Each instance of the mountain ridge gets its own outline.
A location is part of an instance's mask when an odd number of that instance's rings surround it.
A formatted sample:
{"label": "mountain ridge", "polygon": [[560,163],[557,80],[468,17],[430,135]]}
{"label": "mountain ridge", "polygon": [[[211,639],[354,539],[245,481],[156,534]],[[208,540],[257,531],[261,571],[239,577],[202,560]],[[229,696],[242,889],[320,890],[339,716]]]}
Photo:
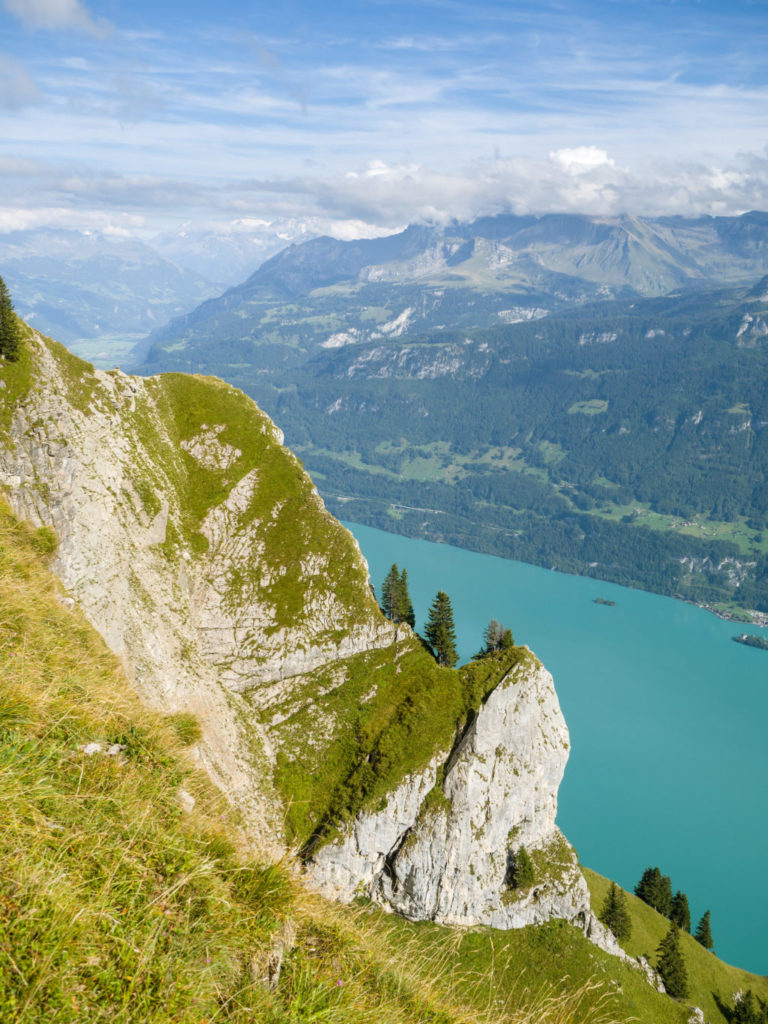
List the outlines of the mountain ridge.
{"label": "mountain ridge", "polygon": [[[381,300],[381,288],[373,287],[385,279],[402,290],[402,298],[387,297],[391,313],[402,312],[403,306],[414,307],[411,329],[422,330],[438,325],[434,316],[426,314],[426,306],[444,307],[451,324],[481,327],[497,323],[503,305],[492,297],[497,290],[516,296],[516,303],[560,309],[602,297],[666,294],[675,288],[740,282],[768,271],[768,216],[755,211],[738,218],[700,218],[678,222],[675,218],[599,217],[571,214],[549,214],[538,217],[505,215],[443,226],[413,225],[394,235],[351,242],[322,237],[290,246],[261,265],[246,281],[152,334],[136,353],[150,365],[164,359],[163,348],[195,350],[195,340],[213,337],[230,345],[251,344],[253,360],[264,342],[256,328],[279,344],[313,353],[328,337],[312,316],[334,317],[336,332],[352,332],[357,342],[376,337],[376,321],[366,326],[364,312]],[[316,311],[306,299],[319,289],[335,287],[344,282],[354,290],[344,295],[344,308],[317,294]],[[445,288],[470,291],[468,296],[453,296],[459,307],[446,306]],[[273,321],[283,315],[291,330],[280,333]],[[292,310],[290,300],[304,298],[306,311]],[[421,268],[417,262],[432,250],[433,254]],[[271,367],[268,359],[257,363],[266,371]],[[471,311],[482,295],[484,307]]]}
{"label": "mountain ridge", "polygon": [[[55,530],[60,540],[53,564],[64,584],[123,662],[145,700],[167,713],[195,713],[202,724],[201,763],[250,822],[277,849],[288,842],[308,848],[307,871],[321,844],[325,860],[338,856],[336,836],[349,822],[370,819],[378,800],[391,798],[436,755],[445,760],[456,739],[491,691],[505,692],[522,656],[457,671],[438,667],[405,625],[397,627],[382,616],[369,587],[367,568],[354,539],[329,514],[295,457],[282,447],[280,433],[249,399],[222,382],[171,374],[158,378],[131,378],[119,372],[97,372],[53,343],[29,333],[19,362],[4,365],[0,401],[9,429],[0,451],[0,471],[16,511]],[[546,679],[551,725],[535,701],[536,715],[509,741],[516,752],[507,758],[503,741],[497,742],[497,785],[514,788],[511,759],[540,759],[541,799],[550,810],[524,833],[531,848],[550,843],[564,755],[550,773],[543,767],[562,738],[527,748],[520,744],[528,731],[547,733],[563,722],[550,676]],[[550,914],[592,923],[587,890],[577,869],[565,889],[571,900],[552,904]],[[505,872],[500,869],[496,898],[506,891]],[[607,936],[592,922],[594,937],[610,947]],[[517,813],[524,816],[532,798],[520,802]],[[541,876],[541,896],[554,883]],[[352,744],[350,728],[361,736]]]}

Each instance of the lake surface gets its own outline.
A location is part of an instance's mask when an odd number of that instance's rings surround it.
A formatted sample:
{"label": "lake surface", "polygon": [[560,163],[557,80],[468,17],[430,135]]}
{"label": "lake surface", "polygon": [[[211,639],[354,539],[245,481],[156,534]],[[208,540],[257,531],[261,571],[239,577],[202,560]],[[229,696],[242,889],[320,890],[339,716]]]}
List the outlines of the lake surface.
{"label": "lake surface", "polygon": [[[768,631],[720,620],[706,611],[673,599],[447,546],[409,539],[348,522],[368,561],[377,594],[393,561],[406,570],[419,630],[437,590],[444,590],[451,596],[462,663],[482,646],[482,632],[492,616],[512,629],[516,642],[529,645],[552,673],[571,735],[572,751],[560,791],[558,823],[585,864],[631,890],[646,867],[657,865],[689,899],[693,930],[704,911],[710,908],[715,951],[723,959],[759,974],[768,974],[768,812],[768,653],[731,642],[732,636],[745,630],[768,637]],[[593,604],[597,596],[617,602],[615,608]]]}

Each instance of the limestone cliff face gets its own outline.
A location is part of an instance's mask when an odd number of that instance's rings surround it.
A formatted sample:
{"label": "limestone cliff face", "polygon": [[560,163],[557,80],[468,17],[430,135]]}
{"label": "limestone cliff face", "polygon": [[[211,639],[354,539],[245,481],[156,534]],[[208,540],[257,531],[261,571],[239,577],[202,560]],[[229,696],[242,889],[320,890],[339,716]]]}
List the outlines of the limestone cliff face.
{"label": "limestone cliff face", "polygon": [[[486,924],[503,929],[559,918],[576,919],[590,914],[589,896],[572,850],[555,825],[557,793],[569,752],[569,737],[550,675],[531,654],[516,665],[490,695],[452,751],[444,751],[418,776],[407,779],[388,799],[386,808],[376,813],[358,815],[342,840],[318,850],[310,870],[327,893],[347,899],[362,885],[366,892],[413,920],[427,919],[448,924]],[[537,869],[537,883],[521,892],[511,885],[511,864],[521,845],[533,856]]]}
{"label": "limestone cliff face", "polygon": [[221,382],[176,376],[145,379],[91,370],[54,344],[32,334],[26,354],[31,364],[29,386],[19,395],[0,390],[11,428],[0,437],[0,478],[16,514],[54,529],[60,541],[53,569],[123,663],[147,700],[162,710],[194,710],[205,725],[205,740],[198,752],[220,784],[270,836],[279,835],[279,814],[268,794],[270,743],[257,724],[249,723],[249,743],[244,745],[236,702],[226,694],[254,690],[358,652],[390,644],[393,630],[380,614],[369,589],[367,567],[353,538],[331,517],[295,457],[282,447],[282,435],[248,398]]}
{"label": "limestone cliff face", "polygon": [[[202,381],[191,393],[172,394],[181,377],[143,379],[96,371],[87,379],[88,394],[75,405],[61,360],[49,345],[37,339],[38,383],[15,409],[8,444],[0,446],[0,470],[16,512],[53,527],[61,541],[54,568],[116,651],[142,676],[153,675],[154,685],[171,693],[179,684],[179,664],[204,662],[229,689],[240,690],[303,672],[352,653],[390,644],[393,630],[379,614],[367,585],[367,568],[353,539],[325,512],[322,501],[292,454],[282,447],[282,434],[246,397],[220,382]],[[232,429],[226,408],[206,399],[215,391],[224,391],[233,404],[247,402],[251,431]],[[303,535],[312,517],[322,520],[333,550],[314,550]],[[186,401],[199,403],[199,414],[167,427],[179,414],[168,406]],[[268,463],[271,477],[279,469],[289,485],[283,494],[263,475],[261,462]],[[350,600],[342,602],[333,577],[345,580]],[[244,453],[245,445],[253,447],[254,427],[260,450]],[[274,599],[283,584],[284,601]],[[188,505],[196,504],[194,523]]]}

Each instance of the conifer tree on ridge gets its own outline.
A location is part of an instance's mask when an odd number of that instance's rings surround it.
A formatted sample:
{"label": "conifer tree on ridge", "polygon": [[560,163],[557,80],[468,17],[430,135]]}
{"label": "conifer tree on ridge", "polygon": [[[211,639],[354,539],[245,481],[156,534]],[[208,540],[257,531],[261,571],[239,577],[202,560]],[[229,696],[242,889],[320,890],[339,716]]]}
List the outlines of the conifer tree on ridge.
{"label": "conifer tree on ridge", "polygon": [[687,895],[678,890],[672,899],[671,908],[669,916],[680,928],[683,932],[690,933],[691,922],[690,913]]}
{"label": "conifer tree on ridge", "polygon": [[672,909],[672,899],[671,884],[669,876],[663,876],[657,866],[645,870],[641,879],[636,886],[634,891],[636,895],[654,909],[665,916],[669,917]]}
{"label": "conifer tree on ridge", "polygon": [[631,935],[631,920],[626,903],[625,892],[612,882],[599,916],[600,921],[608,927],[620,943],[627,941]]}
{"label": "conifer tree on ridge", "polygon": [[455,630],[452,607],[448,594],[439,590],[430,608],[424,634],[426,639],[433,649],[438,664],[452,668],[458,660]]}
{"label": "conifer tree on ridge", "polygon": [[672,920],[668,931],[658,947],[658,955],[657,968],[668,994],[676,998],[683,999],[688,995],[688,982],[687,971],[679,940],[680,932],[676,923]]}
{"label": "conifer tree on ridge", "polygon": [[694,937],[705,948],[709,950],[713,950],[713,941],[711,931],[710,911],[708,909],[698,923]]}
{"label": "conifer tree on ridge", "polygon": [[397,563],[394,563],[383,581],[381,607],[387,618],[396,623],[405,622],[413,628],[415,624],[415,617],[413,607],[408,590],[407,572],[404,568],[400,574]]}
{"label": "conifer tree on ridge", "polygon": [[0,355],[9,361],[18,361],[21,342],[21,332],[18,321],[14,312],[13,305],[9,291],[2,277],[0,277]]}

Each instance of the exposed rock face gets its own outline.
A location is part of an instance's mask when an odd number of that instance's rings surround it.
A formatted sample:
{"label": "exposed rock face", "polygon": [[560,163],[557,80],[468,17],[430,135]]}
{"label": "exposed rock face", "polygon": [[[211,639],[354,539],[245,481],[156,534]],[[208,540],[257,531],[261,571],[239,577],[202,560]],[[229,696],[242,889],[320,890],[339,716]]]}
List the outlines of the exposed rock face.
{"label": "exposed rock face", "polygon": [[[179,664],[199,656],[228,688],[240,690],[297,674],[355,652],[391,644],[392,628],[380,617],[366,585],[367,569],[352,538],[346,537],[346,569],[357,584],[355,615],[328,583],[329,557],[300,544],[278,551],[270,543],[275,519],[295,517],[298,535],[308,506],[335,533],[343,530],[325,511],[320,497],[305,476],[297,496],[303,507],[289,508],[281,495],[263,500],[259,467],[248,469],[242,452],[223,436],[227,423],[202,424],[190,437],[178,439],[163,428],[168,419],[162,382],[95,371],[86,409],[73,406],[59,360],[40,339],[36,348],[41,382],[16,409],[8,446],[0,446],[0,471],[16,513],[53,527],[61,541],[54,568],[113,648],[142,676],[150,675],[166,691],[178,687]],[[183,519],[189,516],[180,489],[210,486],[208,479],[196,479],[197,466],[215,476],[221,491],[201,514],[196,536],[202,544],[184,543]],[[289,574],[299,577],[301,601],[288,622],[270,593],[276,581]],[[250,406],[271,458],[283,437],[268,418]],[[303,476],[294,457],[283,448],[278,456],[295,475]],[[184,474],[181,486],[169,466]],[[144,493],[149,485],[154,493],[149,503]]]}
{"label": "exposed rock face", "polygon": [[[295,457],[281,446],[282,434],[245,396],[219,382],[190,378],[138,378],[71,367],[71,358],[58,347],[34,335],[28,341],[36,368],[32,388],[15,403],[9,435],[0,438],[0,477],[16,514],[54,529],[60,542],[53,567],[151,704],[165,711],[190,710],[197,714],[206,732],[198,753],[219,785],[245,809],[264,835],[280,835],[279,816],[269,789],[270,742],[256,724],[250,723],[247,745],[230,692],[252,689],[361,651],[390,644],[393,630],[379,613],[367,583],[367,567],[354,540],[329,514]],[[316,552],[311,532],[319,522],[327,544]],[[286,481],[282,489],[273,487],[276,474]],[[334,581],[344,579],[345,601]],[[180,396],[173,390],[182,386],[193,390]],[[238,413],[245,427],[231,426]],[[183,404],[193,404],[198,420]]]}
{"label": "exposed rock face", "polygon": [[[386,809],[375,814],[359,815],[342,841],[318,850],[310,870],[328,893],[347,899],[362,885],[367,892],[409,918],[452,924],[486,924],[501,928],[519,927],[557,917],[573,920],[590,914],[589,896],[572,850],[555,825],[557,793],[568,755],[569,737],[550,675],[532,655],[519,664],[497,686],[453,750],[435,758],[420,776],[408,779],[389,797]],[[510,885],[510,863],[519,847],[524,846],[537,863],[537,884],[520,892]],[[436,780],[444,762],[442,786]]]}

